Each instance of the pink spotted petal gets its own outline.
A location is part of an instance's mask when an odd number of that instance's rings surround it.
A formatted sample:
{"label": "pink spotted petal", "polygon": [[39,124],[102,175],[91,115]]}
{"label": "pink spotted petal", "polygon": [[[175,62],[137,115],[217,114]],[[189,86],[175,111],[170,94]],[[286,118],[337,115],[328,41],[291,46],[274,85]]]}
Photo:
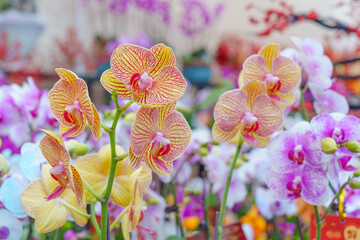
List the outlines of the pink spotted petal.
{"label": "pink spotted petal", "polygon": [[64,114],[65,108],[74,104],[75,98],[75,90],[72,84],[68,82],[63,80],[59,80],[49,92],[48,97],[50,103],[50,107],[51,111],[56,119],[63,125],[69,127],[73,126],[73,124],[69,122],[64,118]]}
{"label": "pink spotted petal", "polygon": [[266,64],[266,68],[267,72],[271,72],[272,66],[274,59],[280,55],[280,45],[275,43],[270,43],[261,48],[259,52],[257,53],[260,55],[265,59]]}
{"label": "pink spotted petal", "polygon": [[304,186],[303,190],[302,195],[305,201],[311,204],[316,205],[324,205],[329,199],[330,198],[328,189],[329,183],[326,173],[322,168],[314,168],[309,165],[305,165],[303,170],[303,174],[302,181]]}
{"label": "pink spotted petal", "polygon": [[219,128],[223,131],[227,132],[231,131],[238,125],[239,125],[246,111],[247,107],[247,99],[246,94],[243,90],[236,89],[235,90],[229,91],[221,95],[215,107],[214,114],[215,121]]}
{"label": "pink spotted petal", "polygon": [[259,124],[259,128],[255,133],[261,137],[266,137],[278,130],[282,123],[283,115],[281,109],[274,104],[273,104],[271,100],[268,96],[264,95],[260,95],[255,99],[252,111],[258,120]]}
{"label": "pink spotted petal", "polygon": [[171,112],[166,118],[164,124],[163,134],[165,138],[167,138],[170,142],[171,147],[169,153],[163,156],[163,161],[173,161],[183,153],[186,149],[190,141],[192,133],[190,127],[185,119],[180,113],[176,112]]}
{"label": "pink spotted petal", "polygon": [[43,198],[46,199],[48,201],[58,198],[64,191],[66,188],[66,187],[59,185],[60,186],[56,187],[52,193],[46,197]]}
{"label": "pink spotted petal", "polygon": [[81,177],[77,170],[76,170],[74,166],[71,165],[72,179],[73,177],[72,185],[71,187],[76,196],[77,202],[78,202],[78,206],[81,207],[85,204],[85,194]]}
{"label": "pink spotted petal", "polygon": [[171,66],[165,66],[162,70],[158,76],[153,79],[152,86],[151,88],[143,93],[138,95],[134,97],[135,102],[143,106],[157,106],[171,103],[178,100],[185,92],[187,84],[183,76],[179,70],[175,67]]}
{"label": "pink spotted petal", "polygon": [[242,85],[244,85],[248,83],[256,80],[259,81],[264,81],[265,77],[266,71],[265,59],[260,55],[251,55],[243,64],[243,69],[241,74],[242,82],[241,80]]}
{"label": "pink spotted petal", "polygon": [[111,69],[116,78],[120,81],[124,83],[129,83],[132,76],[137,73],[141,75],[146,72],[148,73],[152,71],[155,67],[157,62],[155,55],[151,51],[147,49],[142,47],[129,44],[124,44],[116,48],[112,54],[110,61]]}
{"label": "pink spotted petal", "polygon": [[156,108],[153,109],[141,107],[136,114],[136,118],[133,124],[131,132],[130,141],[131,147],[134,155],[138,156],[142,154],[147,146],[149,145],[156,135],[158,130],[157,127],[158,116],[158,112]]}
{"label": "pink spotted petal", "polygon": [[100,81],[104,88],[110,93],[111,93],[114,91],[116,91],[118,95],[119,99],[120,98],[128,99],[133,97],[133,93],[127,88],[125,87],[124,83],[123,83],[117,79],[115,77],[110,68],[101,75],[101,77]]}
{"label": "pink spotted petal", "polygon": [[218,125],[215,123],[213,126],[212,130],[212,134],[215,140],[216,140],[220,142],[229,142],[236,136],[240,129],[240,125],[239,125],[235,127],[230,131],[226,132],[220,129]]}
{"label": "pink spotted petal", "polygon": [[62,81],[63,80],[64,80],[72,84],[75,90],[75,80],[78,78],[76,74],[69,70],[62,68],[56,68],[55,70]]}
{"label": "pink spotted petal", "polygon": [[97,140],[99,140],[100,139],[102,135],[101,126],[101,122],[100,117],[96,108],[92,102],[91,104],[93,109],[94,119],[93,126],[90,126],[91,131],[94,139]]}
{"label": "pink spotted petal", "polygon": [[149,50],[152,52],[153,52],[157,60],[157,63],[155,67],[149,74],[151,77],[156,78],[161,72],[164,67],[169,66],[175,66],[175,56],[172,50],[172,49],[161,43],[154,46]]}
{"label": "pink spotted petal", "polygon": [[272,73],[279,78],[280,83],[281,81],[281,86],[279,90],[279,93],[286,94],[293,92],[295,89],[299,87],[301,80],[301,70],[299,66],[292,60],[283,56],[279,56],[274,59],[272,67]]}
{"label": "pink spotted petal", "polygon": [[[143,161],[143,156],[142,154],[138,156],[135,156],[132,150],[131,145],[129,148],[129,157],[130,159],[129,164],[132,169],[138,169]],[[145,152],[147,151],[145,148]],[[151,145],[147,146],[150,147],[150,146]]]}
{"label": "pink spotted petal", "polygon": [[78,78],[75,82],[76,88],[76,99],[80,108],[88,122],[91,128],[94,122],[93,110],[88,92],[87,84],[86,84],[84,80]]}

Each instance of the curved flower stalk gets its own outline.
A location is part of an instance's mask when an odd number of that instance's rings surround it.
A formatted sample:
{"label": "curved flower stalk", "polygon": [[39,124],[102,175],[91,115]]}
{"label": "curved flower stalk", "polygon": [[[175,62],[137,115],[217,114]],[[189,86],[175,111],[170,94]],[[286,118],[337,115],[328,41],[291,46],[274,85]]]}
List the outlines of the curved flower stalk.
{"label": "curved flower stalk", "polygon": [[22,202],[25,210],[31,217],[35,219],[35,226],[38,231],[43,233],[52,231],[59,228],[64,225],[70,215],[78,225],[83,226],[87,223],[88,214],[87,216],[85,205],[80,208],[78,206],[77,199],[72,191],[66,189],[55,199],[47,200],[49,194],[53,193],[57,187],[58,183],[53,178],[50,173],[51,171],[51,167],[48,163],[42,166],[42,178],[32,181],[23,192],[21,196]]}
{"label": "curved flower stalk", "polygon": [[78,204],[80,207],[84,205],[85,199],[84,195],[83,184],[80,176],[76,169],[70,163],[70,158],[63,141],[61,137],[57,134],[51,131],[45,130],[41,130],[46,134],[40,142],[40,148],[45,158],[50,164],[52,167],[49,171],[52,178],[60,184],[53,190],[53,192],[45,198],[49,201],[55,199],[61,195],[66,189],[71,189],[75,193]]}
{"label": "curved flower stalk", "polygon": [[215,139],[221,142],[228,142],[234,138],[238,132],[248,144],[254,147],[265,147],[268,143],[270,138],[269,136],[281,127],[283,113],[279,107],[274,104],[270,98],[266,94],[266,89],[264,84],[259,81],[253,81],[242,87],[242,89],[236,89],[225,93],[221,95],[215,107],[214,113],[215,123],[213,127],[213,135]]}
{"label": "curved flower stalk", "polygon": [[266,87],[266,94],[271,98],[274,103],[283,108],[294,103],[296,98],[295,97],[294,91],[299,87],[301,79],[301,69],[294,61],[286,57],[280,55],[280,45],[273,43],[265,45],[256,55],[249,56],[243,65],[243,69],[239,77],[239,86],[240,88],[250,82],[255,80],[263,82]]}
{"label": "curved flower stalk", "polygon": [[[111,149],[110,145],[106,145],[97,153],[91,154],[78,158],[74,165],[84,179],[92,188],[96,192],[101,195],[104,195],[107,185],[110,170],[111,160]],[[131,175],[134,171],[129,165],[129,158],[125,158],[117,163],[114,180],[110,197],[112,201],[121,206],[124,207],[128,206],[131,200],[131,187],[130,189],[131,181]],[[142,164],[142,169],[138,175],[137,179],[139,186],[142,190],[146,188],[150,185],[152,178],[152,171],[144,164]],[[86,190],[85,191],[86,198],[90,200],[90,201],[95,200],[94,196]],[[122,154],[126,152],[117,144],[116,149],[117,154]]]}
{"label": "curved flower stalk", "polygon": [[116,90],[118,97],[128,99],[133,98],[135,102],[142,106],[151,107],[168,104],[177,100],[184,94],[187,85],[185,80],[181,73],[175,66],[175,55],[171,49],[163,44],[158,44],[149,49],[138,46],[127,44],[123,44],[114,50],[110,60],[111,68],[103,73],[100,80],[105,89],[111,93]]}
{"label": "curved flower stalk", "polygon": [[90,100],[86,83],[71,71],[59,67],[56,71],[60,78],[60,79],[49,92],[48,96],[51,110],[55,117],[60,122],[60,133],[65,137],[72,137],[80,134],[88,123],[92,132],[94,139],[98,141],[101,137],[102,133],[100,125],[100,118],[96,108]]}
{"label": "curved flower stalk", "polygon": [[131,144],[129,149],[130,165],[132,168],[137,169],[143,161],[149,167],[157,174],[164,176],[171,174],[173,167],[173,161],[185,151],[190,141],[191,135],[191,130],[185,118],[179,113],[175,111],[176,102],[175,102],[160,108],[146,108],[142,107],[137,113],[132,129],[130,138]]}

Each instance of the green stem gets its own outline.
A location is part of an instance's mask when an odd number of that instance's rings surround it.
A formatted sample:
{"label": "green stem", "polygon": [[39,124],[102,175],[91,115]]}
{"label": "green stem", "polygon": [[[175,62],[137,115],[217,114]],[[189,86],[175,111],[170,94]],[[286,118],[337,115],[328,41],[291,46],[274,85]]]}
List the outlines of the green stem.
{"label": "green stem", "polygon": [[211,240],[210,222],[209,219],[209,200],[211,199],[212,195],[212,182],[210,185],[210,191],[208,196],[207,197],[205,193],[204,195],[204,199],[205,207],[204,211],[205,215],[206,231],[206,236],[208,240]]}
{"label": "green stem", "polygon": [[320,240],[321,238],[321,229],[322,221],[320,219],[318,210],[318,206],[314,206],[315,213],[316,219],[316,240]]}
{"label": "green stem", "polygon": [[108,216],[108,203],[110,196],[115,176],[116,167],[117,163],[116,156],[117,158],[116,149],[115,136],[115,132],[117,124],[122,112],[126,110],[134,101],[133,99],[121,107],[119,105],[118,96],[115,90],[112,94],[112,100],[114,101],[116,108],[115,116],[111,127],[109,133],[111,149],[111,160],[109,176],[107,185],[105,193],[103,197],[105,201],[101,203],[101,226],[102,240],[107,240],[109,235]]}
{"label": "green stem", "polygon": [[110,128],[101,121],[101,126],[104,130],[105,132],[110,133],[111,132],[111,128]]}
{"label": "green stem", "polygon": [[122,211],[113,222],[110,227],[110,231],[114,229],[117,224],[126,212],[130,206],[129,206],[124,209]]}
{"label": "green stem", "polygon": [[[61,202],[67,207],[80,215],[88,219],[90,219],[90,215],[84,212],[83,212],[79,209],[70,204],[66,201],[61,199]],[[60,201],[60,198],[59,199]]]}
{"label": "green stem", "polygon": [[300,101],[301,107],[301,115],[304,120],[309,121],[309,118],[306,112],[305,103],[304,96],[305,92],[303,89],[301,92],[301,97]]}
{"label": "green stem", "polygon": [[174,180],[171,180],[170,184],[171,186],[172,191],[174,198],[175,209],[177,226],[180,228],[181,236],[183,238],[185,238],[184,230],[183,229],[180,219],[178,208],[178,204],[176,196],[176,189]]}
{"label": "green stem", "polygon": [[113,159],[116,161],[121,161],[127,157],[128,157],[129,153],[128,155],[128,152],[125,153],[120,155],[118,155]]}
{"label": "green stem", "polygon": [[83,181],[84,185],[87,189],[98,201],[103,202],[105,201],[102,196],[95,191],[86,181],[83,177],[81,177],[82,181]]}
{"label": "green stem", "polygon": [[218,224],[218,234],[217,239],[220,240],[221,240],[222,233],[223,229],[223,221],[225,213],[227,197],[229,189],[233,171],[237,160],[243,143],[243,139],[240,137],[235,153],[233,157],[225,185],[220,211],[219,215]]}
{"label": "green stem", "polygon": [[339,191],[335,194],[335,195],[330,204],[326,209],[324,213],[324,214],[320,220],[322,222],[324,221],[325,217],[331,210],[331,208],[334,202],[339,196],[344,188],[349,184],[350,180],[346,182],[340,187]]}
{"label": "green stem", "polygon": [[101,238],[101,231],[97,220],[95,214],[95,202],[91,202],[90,205],[91,220],[92,222],[99,239]]}

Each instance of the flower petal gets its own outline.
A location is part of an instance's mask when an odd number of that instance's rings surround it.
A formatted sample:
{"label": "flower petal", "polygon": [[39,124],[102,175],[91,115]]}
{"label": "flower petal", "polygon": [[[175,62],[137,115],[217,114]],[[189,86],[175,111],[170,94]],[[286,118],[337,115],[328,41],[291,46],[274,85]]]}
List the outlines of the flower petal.
{"label": "flower petal", "polygon": [[188,123],[185,119],[180,113],[176,112],[171,112],[166,118],[164,124],[163,134],[165,138],[167,138],[170,142],[171,147],[169,153],[163,156],[163,161],[173,161],[183,153],[186,149],[190,141],[192,133]]}
{"label": "flower petal", "polygon": [[130,141],[132,150],[135,155],[138,156],[143,153],[147,145],[149,145],[156,135],[157,131],[160,131],[157,128],[158,115],[158,111],[156,108],[152,109],[142,107],[136,114],[136,118],[133,124],[131,132]]}
{"label": "flower petal", "polygon": [[240,75],[241,81],[239,81],[239,86],[242,86],[241,87],[246,84],[255,80],[260,81],[264,81],[265,77],[266,71],[265,59],[260,55],[253,55],[248,58],[247,58],[243,64],[243,69]]}
{"label": "flower petal", "polygon": [[93,113],[93,109],[91,105],[90,97],[89,97],[87,85],[84,80],[78,78],[75,82],[76,88],[76,99],[78,102],[80,108],[88,122],[90,126],[92,126],[94,121],[93,118],[94,118]]}
{"label": "flower petal", "polygon": [[49,131],[43,132],[46,134],[40,142],[40,148],[43,155],[48,162],[54,167],[58,165],[61,161],[64,166],[64,168],[69,167],[70,161],[70,159],[65,147],[61,143],[61,142],[57,140],[59,138],[55,138],[48,134]]}
{"label": "flower petal", "polygon": [[[135,156],[132,150],[131,145],[129,148],[129,156],[130,160],[129,164],[132,169],[136,169],[140,167],[140,166],[143,161],[143,156],[141,153],[139,156]],[[147,146],[150,147],[150,146],[151,145]]]}
{"label": "flower petal", "polygon": [[86,123],[82,121],[80,125],[74,125],[71,127],[67,127],[61,124],[60,123],[59,129],[62,136],[63,137],[74,137],[80,134],[84,129],[86,125]]}
{"label": "flower petal", "polygon": [[174,101],[176,102],[173,102],[157,108],[159,114],[158,127],[158,128],[162,130],[163,128],[164,123],[167,116],[169,114],[175,111],[176,103],[178,102]]}
{"label": "flower petal", "polygon": [[160,73],[163,68],[167,66],[175,66],[175,56],[171,48],[167,47],[165,44],[161,43],[154,46],[150,49],[154,54],[157,60],[157,63],[155,67],[149,74],[153,79],[157,77]]}
{"label": "flower petal", "polygon": [[157,174],[161,176],[166,176],[170,175],[173,169],[173,162],[167,162],[157,158],[158,159],[153,158],[153,157],[151,154],[151,148],[147,148],[147,150],[144,154],[144,161],[148,167],[154,171]]}
{"label": "flower petal", "polygon": [[34,218],[39,207],[41,207],[42,203],[44,203],[47,201],[43,198],[47,196],[47,194],[45,191],[42,181],[42,179],[37,179],[33,181],[32,181],[24,190],[21,195],[22,203],[23,206],[26,212],[33,218]]}
{"label": "flower petal", "polygon": [[322,205],[326,203],[329,199],[328,191],[328,183],[329,185],[328,179],[326,173],[323,169],[310,167],[309,165],[305,165],[303,171],[302,181],[304,186],[302,193],[304,200],[311,204],[316,205]]}
{"label": "flower petal", "polygon": [[[85,204],[80,208],[78,207],[78,203],[77,199],[74,194],[74,193],[67,189],[62,198],[62,199],[74,207],[81,211],[85,213],[87,213]],[[71,208],[67,208],[67,209],[70,213],[76,224],[80,226],[84,226],[88,221],[89,220],[85,217],[79,214],[72,209]]]}
{"label": "flower petal", "polygon": [[116,177],[115,182],[114,180],[113,187],[111,193],[111,199],[118,205],[124,207],[128,206],[131,200],[130,191],[130,189],[129,184],[130,186],[129,176],[118,176],[120,177]]}
{"label": "flower petal", "polygon": [[240,125],[233,128],[231,131],[227,132],[224,131],[220,129],[220,127],[215,123],[213,126],[212,130],[212,134],[215,140],[219,141],[220,142],[228,142],[230,141],[236,136],[240,129]]}
{"label": "flower petal", "polygon": [[272,67],[272,73],[279,78],[280,83],[281,81],[281,86],[278,93],[287,94],[294,91],[295,89],[299,87],[301,80],[301,70],[299,66],[292,60],[288,58],[281,56],[279,56],[274,59]]}
{"label": "flower petal", "polygon": [[186,81],[181,73],[176,67],[170,66],[166,66],[161,70],[160,74],[156,77],[152,83],[152,87],[147,91],[134,97],[135,103],[136,101],[139,105],[146,106],[151,106],[162,105],[170,103],[176,101],[181,97],[182,97],[185,92],[187,85]]}
{"label": "flower petal", "polygon": [[227,92],[221,95],[217,103],[214,110],[214,115],[215,121],[218,127],[222,130],[227,132],[231,131],[238,125],[239,125],[244,115],[247,108],[246,105],[247,104],[246,99],[246,94],[243,90],[235,89]]}
{"label": "flower petal", "polygon": [[52,231],[57,229],[64,225],[67,220],[68,216],[68,214],[67,210],[64,205],[57,205],[57,201],[56,200],[52,200],[50,201],[46,201],[41,205],[43,206],[39,207],[35,217],[35,227],[39,232],[44,233]]}
{"label": "flower petal", "polygon": [[253,107],[252,112],[256,117],[257,118],[259,123],[259,127],[255,134],[259,135],[261,137],[266,137],[278,130],[282,123],[283,118],[283,114],[280,108],[273,104],[271,100],[268,96],[264,95],[260,95],[255,99]]}
{"label": "flower petal", "polygon": [[101,76],[100,81],[103,86],[110,94],[114,91],[116,91],[118,95],[119,99],[120,98],[128,99],[133,97],[133,93],[128,89],[127,89],[125,85],[117,79],[116,78],[112,72],[111,69],[107,69]]}
{"label": "flower petal", "polygon": [[261,94],[265,94],[266,93],[265,89],[265,85],[263,82],[255,80],[243,86],[241,90],[245,92],[246,93],[247,101],[246,99],[247,103],[248,109],[251,109],[253,105],[253,103],[256,97]]}
{"label": "flower petal", "polygon": [[55,70],[62,81],[63,80],[64,80],[72,84],[75,90],[75,80],[78,78],[76,74],[69,70],[62,68],[56,68]]}
{"label": "flower petal", "polygon": [[269,142],[270,138],[269,136],[265,137],[258,136],[255,132],[255,135],[254,133],[250,135],[244,134],[242,134],[243,139],[247,142],[250,146],[258,148],[263,148],[267,146]]}
{"label": "flower petal", "polygon": [[73,180],[72,189],[76,196],[77,202],[79,207],[82,207],[85,203],[85,198],[84,189],[80,174],[78,172],[75,167],[71,165],[71,169]]}
{"label": "flower petal", "polygon": [[266,68],[268,72],[271,72],[272,68],[272,65],[275,58],[280,55],[280,45],[275,43],[270,43],[261,48],[259,52],[257,53],[260,55],[265,59],[266,64]]}
{"label": "flower petal", "polygon": [[94,139],[97,140],[99,140],[101,137],[102,136],[101,123],[100,117],[96,108],[94,104],[92,102],[93,113],[94,121],[92,126],[90,126],[91,131]]}
{"label": "flower petal", "polygon": [[142,47],[129,44],[122,44],[117,48],[113,51],[110,61],[111,69],[116,78],[120,81],[124,83],[129,83],[131,78],[133,74],[138,73],[141,75],[146,72],[147,74],[154,69],[156,65],[156,58],[154,54],[149,50]]}
{"label": "flower petal", "polygon": [[40,129],[40,131],[41,131],[47,135],[47,136],[53,140],[58,142],[62,145],[65,146],[64,142],[60,135],[52,131],[44,129]]}
{"label": "flower petal", "polygon": [[[106,175],[108,175],[110,171],[111,161],[112,158],[111,153],[111,145],[109,144],[107,144],[99,150],[98,154],[99,158],[98,159],[97,164],[101,171]],[[117,145],[115,147],[116,151],[116,155],[121,155],[125,153],[124,149],[121,146]],[[120,163],[117,164],[117,169],[118,167],[118,166],[122,165],[121,161]]]}
{"label": "flower petal", "polygon": [[73,105],[73,104],[75,100],[75,90],[73,85],[68,82],[63,80],[59,80],[49,92],[48,94],[48,98],[50,103],[50,107],[51,111],[56,119],[63,125],[69,127],[73,126],[73,124],[65,120],[64,116],[64,112],[66,107],[69,106]]}

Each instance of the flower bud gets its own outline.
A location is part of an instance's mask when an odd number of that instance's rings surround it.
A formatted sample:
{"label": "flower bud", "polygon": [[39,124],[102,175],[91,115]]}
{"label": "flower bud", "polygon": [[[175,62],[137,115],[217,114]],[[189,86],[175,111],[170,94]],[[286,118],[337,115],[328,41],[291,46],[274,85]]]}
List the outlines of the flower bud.
{"label": "flower bud", "polygon": [[186,188],[184,189],[185,195],[187,195],[191,193],[191,190],[188,188]]}
{"label": "flower bud", "polygon": [[354,153],[359,153],[360,151],[360,143],[358,141],[354,140],[349,140],[351,141],[347,141],[345,144],[345,147],[350,151]]}
{"label": "flower bud", "polygon": [[184,197],[183,203],[186,204],[190,203],[191,199],[188,195],[187,197]]}
{"label": "flower bud", "polygon": [[354,177],[359,177],[360,175],[360,168],[358,169],[354,172]]}
{"label": "flower bud", "polygon": [[360,181],[353,179],[352,179],[349,184],[350,187],[354,189],[359,189],[360,187]]}
{"label": "flower bud", "polygon": [[0,138],[0,148],[2,145],[2,140]]}
{"label": "flower bud", "polygon": [[81,144],[77,144],[75,147],[75,152],[77,156],[81,156],[86,154],[88,151],[88,146],[86,144],[80,143]]}
{"label": "flower bud", "polygon": [[194,196],[195,194],[196,196],[201,194],[201,191],[199,189],[195,189],[193,192]]}
{"label": "flower bud", "polygon": [[123,121],[127,123],[133,123],[135,120],[136,114],[135,112],[131,112],[129,113],[128,113],[124,116]]}
{"label": "flower bud", "polygon": [[151,198],[147,200],[147,203],[151,205],[155,205],[159,203],[159,200],[156,198]]}
{"label": "flower bud", "polygon": [[242,166],[244,162],[242,158],[241,157],[237,157],[239,158],[237,159],[235,164],[235,168],[238,168]]}
{"label": "flower bud", "polygon": [[199,155],[204,157],[208,155],[208,151],[207,148],[203,147],[202,147],[197,150],[199,154]]}
{"label": "flower bud", "polygon": [[331,154],[335,152],[337,149],[337,145],[334,139],[333,139],[329,137],[322,139],[321,142],[322,151],[327,154]]}
{"label": "flower bud", "polygon": [[7,174],[9,169],[9,166],[7,162],[3,156],[1,154],[0,157],[0,178],[1,178]]}

